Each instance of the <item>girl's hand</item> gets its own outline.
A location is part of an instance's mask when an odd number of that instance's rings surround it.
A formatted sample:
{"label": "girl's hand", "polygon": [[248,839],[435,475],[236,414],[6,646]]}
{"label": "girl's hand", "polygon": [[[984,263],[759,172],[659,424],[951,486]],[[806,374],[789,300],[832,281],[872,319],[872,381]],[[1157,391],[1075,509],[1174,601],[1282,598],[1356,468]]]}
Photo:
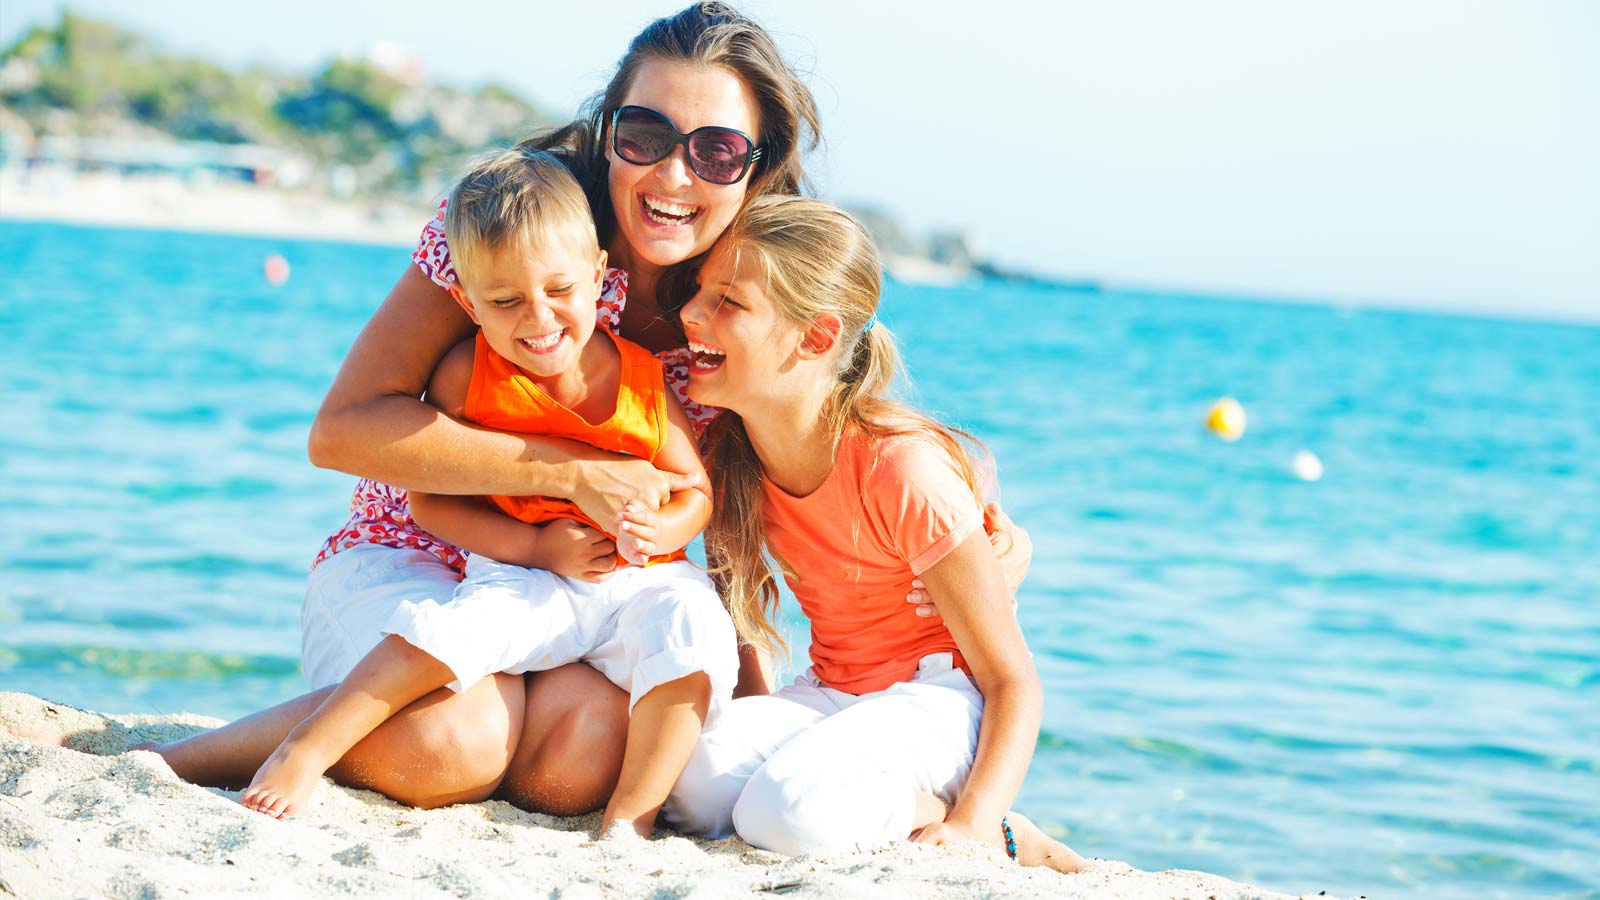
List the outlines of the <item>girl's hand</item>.
{"label": "girl's hand", "polygon": [[[1001,564],[1008,589],[1012,597],[1013,612],[1017,607],[1016,596],[1030,567],[1033,546],[1028,533],[1007,516],[997,502],[989,504],[986,508],[994,523],[995,530],[988,536]],[[939,615],[929,596],[921,579],[915,579],[905,600],[916,605],[915,615],[926,618],[937,618]]]}
{"label": "girl's hand", "polygon": [[642,499],[627,502],[617,517],[617,550],[627,562],[633,565],[644,565],[652,555],[656,555],[656,541],[659,525],[659,517],[654,506],[646,506]]}
{"label": "girl's hand", "polygon": [[1004,833],[999,823],[995,823],[992,829],[977,829],[948,819],[927,825],[912,834],[910,839],[915,842],[936,845],[955,843],[979,843],[999,848],[1003,853],[1005,849]]}
{"label": "girl's hand", "polygon": [[617,546],[603,533],[594,528],[570,519],[558,519],[540,527],[539,546],[540,564],[536,566],[558,575],[593,582],[601,581],[615,569]]}
{"label": "girl's hand", "polygon": [[619,456],[612,460],[586,463],[570,498],[584,514],[594,521],[602,523],[618,520],[625,505],[633,501],[654,509],[668,502],[673,492],[693,488],[700,483],[702,476],[699,472],[689,475],[660,470],[647,461],[631,457]]}

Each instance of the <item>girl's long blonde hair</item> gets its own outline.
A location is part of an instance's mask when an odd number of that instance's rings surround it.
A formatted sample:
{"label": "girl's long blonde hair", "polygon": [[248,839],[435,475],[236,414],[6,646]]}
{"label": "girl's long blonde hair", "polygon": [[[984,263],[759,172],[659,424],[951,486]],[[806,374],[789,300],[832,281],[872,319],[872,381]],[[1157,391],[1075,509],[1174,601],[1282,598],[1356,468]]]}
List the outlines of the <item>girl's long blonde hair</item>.
{"label": "girl's long blonde hair", "polygon": [[[926,436],[949,454],[982,505],[979,484],[968,449],[987,457],[980,443],[970,435],[945,425],[893,399],[892,392],[902,367],[892,334],[875,318],[883,276],[876,249],[867,230],[857,219],[830,203],[805,197],[768,195],[751,200],[722,237],[717,248],[757,261],[765,279],[765,293],[786,320],[804,327],[826,312],[838,316],[842,324],[833,384],[821,414],[835,453],[847,430],[876,437],[913,433]],[[730,613],[742,641],[766,651],[788,648],[774,623],[780,593],[768,556],[791,575],[767,542],[762,516],[763,470],[741,418],[729,410],[716,419],[708,436],[707,462],[716,496],[715,511],[704,536],[708,561],[723,590]]]}

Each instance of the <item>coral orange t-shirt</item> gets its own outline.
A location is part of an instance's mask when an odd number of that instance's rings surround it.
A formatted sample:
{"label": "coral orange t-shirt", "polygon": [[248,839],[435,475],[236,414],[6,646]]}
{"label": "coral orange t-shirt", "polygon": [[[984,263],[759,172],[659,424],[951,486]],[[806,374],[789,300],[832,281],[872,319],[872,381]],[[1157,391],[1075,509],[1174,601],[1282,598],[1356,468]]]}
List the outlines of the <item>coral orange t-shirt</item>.
{"label": "coral orange t-shirt", "polygon": [[763,513],[767,538],[777,556],[797,575],[784,577],[811,623],[813,672],[824,685],[853,694],[874,692],[913,678],[922,656],[951,651],[956,665],[971,674],[943,620],[918,617],[906,597],[913,581],[987,523],[981,505],[948,452],[925,436],[911,434],[877,438],[849,431],[842,440],[833,469],[820,487],[802,498],[791,495],[764,479]]}
{"label": "coral orange t-shirt", "polygon": [[[662,363],[643,347],[597,328],[589,340],[613,340],[621,356],[621,370],[615,410],[608,420],[592,424],[551,397],[515,365],[492,349],[481,332],[477,335],[472,376],[464,406],[465,419],[497,430],[568,438],[606,450],[628,454],[653,462],[666,443],[668,431],[667,397]],[[582,522],[614,538],[614,532],[583,514],[577,505],[566,499],[532,495],[489,497],[505,513],[533,525],[564,518]],[[650,558],[651,563],[688,558],[681,548],[674,553]],[[628,564],[618,556],[618,565]]]}

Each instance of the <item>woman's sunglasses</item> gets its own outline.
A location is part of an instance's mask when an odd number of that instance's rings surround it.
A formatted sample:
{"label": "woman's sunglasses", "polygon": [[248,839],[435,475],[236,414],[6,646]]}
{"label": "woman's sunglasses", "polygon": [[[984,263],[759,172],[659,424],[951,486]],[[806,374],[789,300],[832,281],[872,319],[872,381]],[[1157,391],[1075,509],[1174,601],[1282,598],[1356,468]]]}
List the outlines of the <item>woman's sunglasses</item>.
{"label": "woman's sunglasses", "polygon": [[687,134],[678,132],[671,121],[656,111],[640,106],[622,106],[614,112],[612,120],[613,151],[622,159],[635,165],[651,165],[664,159],[680,144],[685,146],[688,166],[695,175],[711,184],[728,185],[740,181],[762,154],[762,148],[756,147],[747,135],[731,128],[708,126],[695,129]]}

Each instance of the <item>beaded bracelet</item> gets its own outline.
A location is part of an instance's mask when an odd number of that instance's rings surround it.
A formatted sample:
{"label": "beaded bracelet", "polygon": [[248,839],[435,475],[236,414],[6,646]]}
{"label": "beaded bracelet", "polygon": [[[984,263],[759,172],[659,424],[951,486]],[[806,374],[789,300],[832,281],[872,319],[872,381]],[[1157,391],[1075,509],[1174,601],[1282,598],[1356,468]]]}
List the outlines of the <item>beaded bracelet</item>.
{"label": "beaded bracelet", "polygon": [[1013,830],[1009,824],[1008,817],[1003,815],[1001,823],[1005,839],[1006,852],[1013,862],[1017,862],[1017,846]]}

